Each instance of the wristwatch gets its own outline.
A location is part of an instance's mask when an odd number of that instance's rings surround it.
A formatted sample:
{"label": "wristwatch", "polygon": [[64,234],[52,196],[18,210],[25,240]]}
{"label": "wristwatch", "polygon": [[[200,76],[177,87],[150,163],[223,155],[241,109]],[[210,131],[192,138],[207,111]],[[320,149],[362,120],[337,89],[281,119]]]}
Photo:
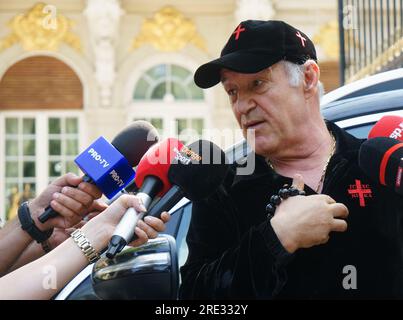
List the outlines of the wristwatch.
{"label": "wristwatch", "polygon": [[28,233],[31,237],[39,243],[43,242],[49,238],[53,232],[53,228],[47,231],[42,231],[36,227],[35,223],[31,216],[28,205],[28,202],[23,202],[20,206],[18,210],[18,215],[19,219],[22,229]]}
{"label": "wristwatch", "polygon": [[74,241],[78,246],[87,258],[88,259],[90,263],[92,263],[99,259],[99,255],[92,246],[90,242],[87,238],[81,231],[81,229],[78,229],[71,233],[71,236]]}

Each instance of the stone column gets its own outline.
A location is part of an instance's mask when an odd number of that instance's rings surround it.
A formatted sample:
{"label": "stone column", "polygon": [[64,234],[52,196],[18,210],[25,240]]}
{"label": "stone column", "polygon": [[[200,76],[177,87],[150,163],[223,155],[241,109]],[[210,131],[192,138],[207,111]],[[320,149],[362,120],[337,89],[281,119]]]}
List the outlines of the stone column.
{"label": "stone column", "polygon": [[99,90],[100,103],[101,107],[110,107],[112,103],[112,90],[116,76],[116,62],[115,51],[118,35],[120,18],[125,13],[121,8],[118,0],[87,0],[87,5],[84,14],[87,18],[91,44],[93,50],[95,75]]}

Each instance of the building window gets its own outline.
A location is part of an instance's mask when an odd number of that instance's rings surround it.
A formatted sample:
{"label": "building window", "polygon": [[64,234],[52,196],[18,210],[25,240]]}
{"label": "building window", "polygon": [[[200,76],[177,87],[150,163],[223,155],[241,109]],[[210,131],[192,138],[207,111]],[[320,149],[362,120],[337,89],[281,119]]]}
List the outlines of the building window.
{"label": "building window", "polygon": [[19,204],[35,196],[36,186],[35,182],[36,174],[36,123],[35,118],[11,117],[5,119],[5,190],[6,202],[5,200],[6,219],[10,219],[16,216]]}
{"label": "building window", "polygon": [[190,143],[198,139],[202,136],[204,126],[204,122],[202,118],[177,118],[176,121],[176,133],[178,136],[179,140],[181,140],[184,144]]}
{"label": "building window", "polygon": [[134,100],[155,100],[174,101],[197,100],[203,100],[204,98],[203,91],[194,84],[193,75],[189,70],[177,65],[167,64],[161,64],[151,68],[146,72],[145,72],[137,83],[134,93]]}
{"label": "building window", "polygon": [[142,117],[144,118],[134,118],[133,121],[142,120],[146,121],[152,124],[157,130],[160,136],[164,134],[164,130],[163,119],[161,118],[148,118]]}
{"label": "building window", "polygon": [[195,85],[193,78],[193,72],[181,66],[173,64],[160,64],[150,68],[144,73],[140,77],[135,86],[132,102],[130,108],[132,115],[131,119],[136,120],[145,120],[150,122],[153,126],[157,128],[161,138],[176,137],[186,143],[202,138],[203,129],[208,128],[210,115],[208,106],[205,101],[203,90]]}
{"label": "building window", "polygon": [[0,127],[5,128],[0,132],[0,136],[4,136],[4,147],[1,151],[4,156],[4,160],[0,165],[3,176],[0,192],[2,201],[0,218],[4,220],[11,219],[17,215],[19,205],[23,202],[33,198],[37,195],[37,191],[42,191],[48,183],[68,172],[80,173],[74,161],[79,152],[79,116],[53,116],[49,114],[40,113],[29,116],[14,114],[2,117]]}
{"label": "building window", "polygon": [[78,174],[78,168],[73,161],[79,152],[78,118],[52,118],[54,117],[48,119],[48,146],[49,168],[49,172],[48,174],[50,182],[68,172],[72,172]]}

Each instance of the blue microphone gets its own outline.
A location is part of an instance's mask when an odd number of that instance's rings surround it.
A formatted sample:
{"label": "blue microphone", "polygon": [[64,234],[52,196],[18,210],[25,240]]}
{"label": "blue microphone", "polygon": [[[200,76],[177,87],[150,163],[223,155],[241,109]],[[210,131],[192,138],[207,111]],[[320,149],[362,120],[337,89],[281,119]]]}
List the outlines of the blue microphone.
{"label": "blue microphone", "polygon": [[[76,157],[75,162],[77,165],[84,173],[83,181],[95,184],[108,199],[112,198],[135,178],[135,172],[125,157],[111,144],[103,137],[101,136],[90,145],[86,150]],[[37,219],[42,223],[46,222],[49,219],[58,215],[58,213],[49,205],[44,212]]]}
{"label": "blue microphone", "polygon": [[[134,179],[135,174],[132,167],[136,167],[142,157],[149,148],[159,140],[158,132],[149,122],[138,120],[125,128],[113,139],[111,144],[101,136],[74,160],[84,173],[83,181],[96,184],[99,189],[110,199],[117,194]],[[45,222],[50,218],[57,216],[59,214],[49,205],[42,214],[38,218],[41,223]]]}
{"label": "blue microphone", "polygon": [[76,157],[75,162],[77,165],[105,195],[109,199],[113,198],[116,194],[129,184],[135,178],[135,172],[125,157],[111,144],[103,137],[101,136],[89,146],[86,150]]}

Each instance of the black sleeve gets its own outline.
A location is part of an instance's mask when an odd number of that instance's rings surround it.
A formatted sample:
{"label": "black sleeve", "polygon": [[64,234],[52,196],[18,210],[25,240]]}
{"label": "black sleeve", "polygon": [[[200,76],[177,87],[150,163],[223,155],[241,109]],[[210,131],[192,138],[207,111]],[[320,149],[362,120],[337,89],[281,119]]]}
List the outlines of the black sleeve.
{"label": "black sleeve", "polygon": [[238,234],[233,212],[230,205],[224,203],[217,198],[204,201],[193,203],[192,217],[187,238],[187,242],[189,250],[189,255],[185,265],[181,268],[182,284],[180,290],[180,299],[269,299],[275,297],[284,285],[286,281],[285,265],[292,255],[285,251],[273,230],[269,220],[251,228],[242,235]]}

